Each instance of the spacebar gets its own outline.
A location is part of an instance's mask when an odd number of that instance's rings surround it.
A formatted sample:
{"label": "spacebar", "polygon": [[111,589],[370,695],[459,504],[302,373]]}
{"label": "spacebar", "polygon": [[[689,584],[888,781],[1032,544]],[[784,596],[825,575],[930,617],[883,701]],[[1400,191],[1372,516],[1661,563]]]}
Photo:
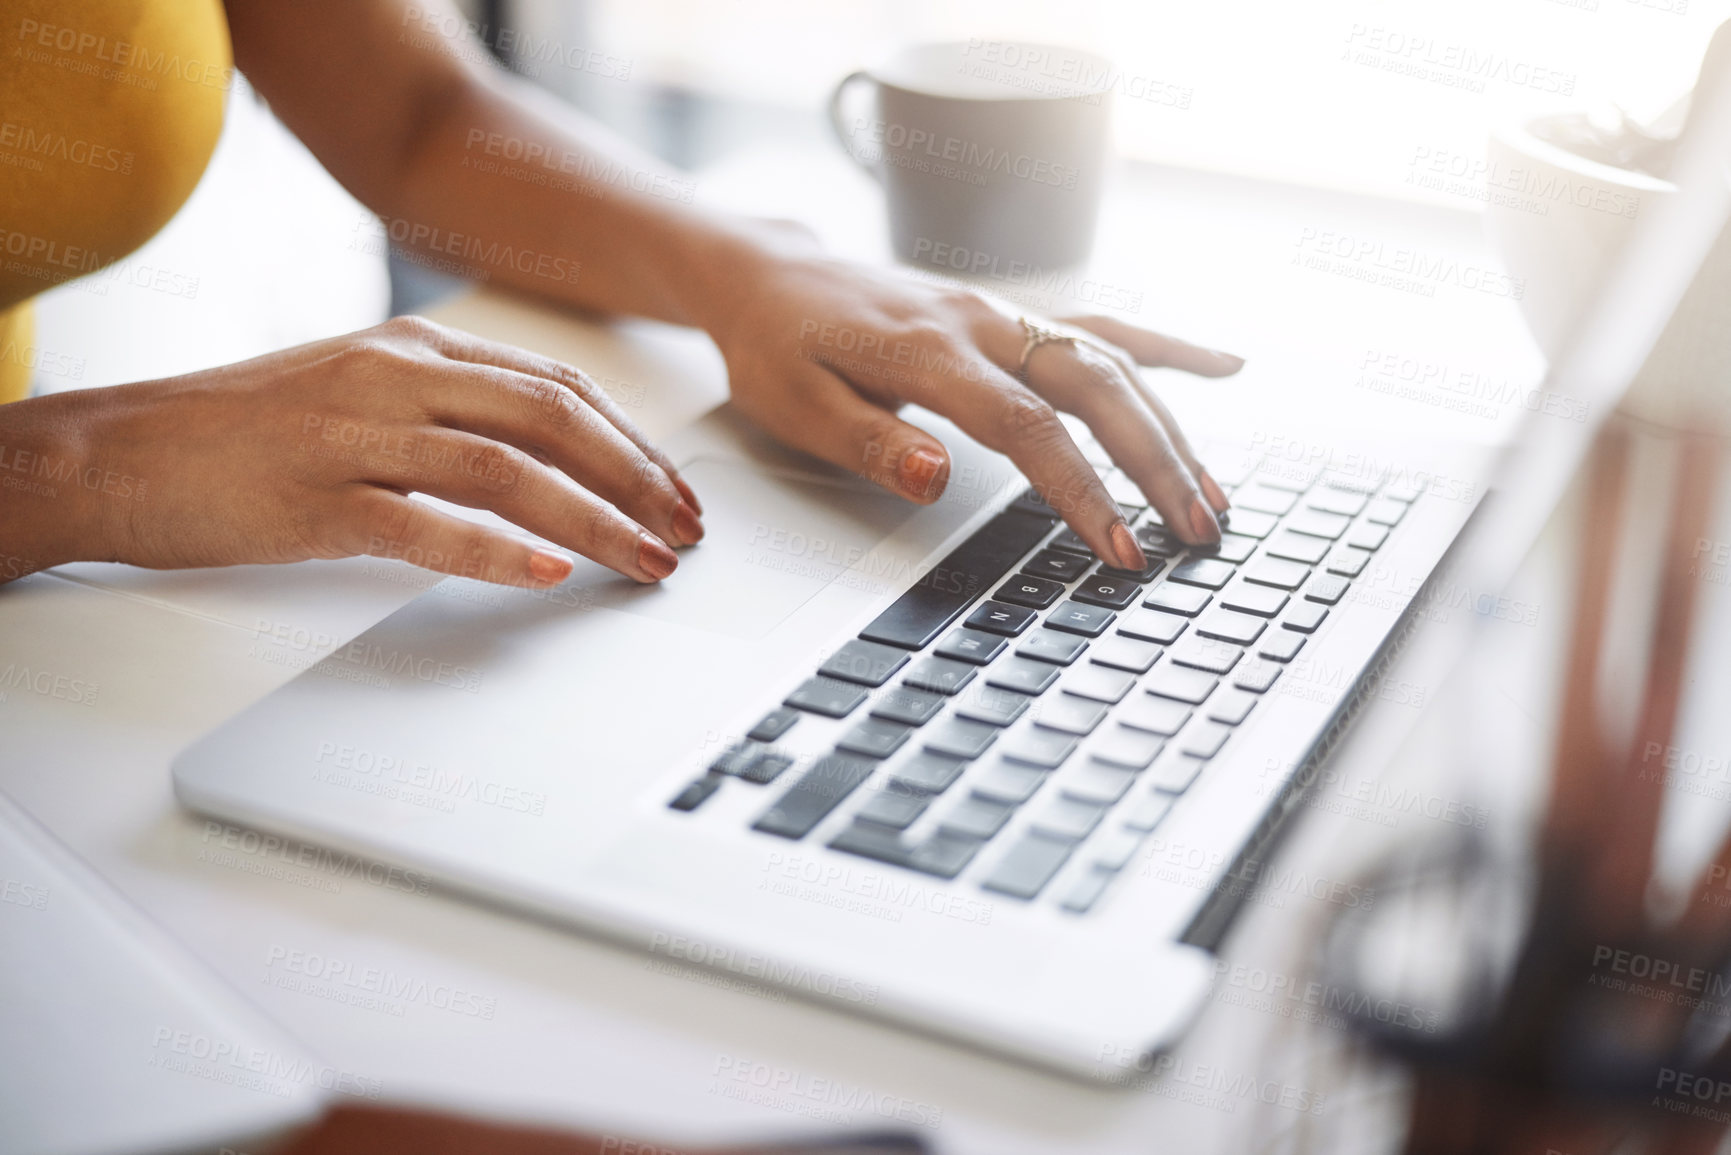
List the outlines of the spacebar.
{"label": "spacebar", "polygon": [[860,633],[860,638],[913,650],[922,649],[986,589],[1004,576],[1055,525],[1055,519],[1021,512],[1006,512],[992,519],[947,556]]}

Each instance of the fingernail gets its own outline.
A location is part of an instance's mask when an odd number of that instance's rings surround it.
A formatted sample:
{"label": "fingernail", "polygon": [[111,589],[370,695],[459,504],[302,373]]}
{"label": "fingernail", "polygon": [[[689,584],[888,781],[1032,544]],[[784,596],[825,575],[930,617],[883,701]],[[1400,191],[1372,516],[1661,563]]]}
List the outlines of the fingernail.
{"label": "fingernail", "polygon": [[647,534],[641,534],[637,562],[640,569],[654,581],[661,581],[674,572],[678,564],[677,556],[666,545]]}
{"label": "fingernail", "polygon": [[529,560],[529,572],[540,582],[555,583],[563,580],[570,575],[574,567],[574,560],[566,555],[547,550],[534,550]]}
{"label": "fingernail", "polygon": [[695,544],[704,537],[705,531],[695,512],[687,502],[682,501],[676,505],[671,520],[675,531],[685,544]]}
{"label": "fingernail", "polygon": [[943,457],[926,448],[915,448],[902,455],[899,470],[901,488],[911,496],[921,499],[933,496],[939,476],[947,463]]}
{"label": "fingernail", "polygon": [[1219,541],[1220,533],[1218,522],[1200,498],[1194,499],[1190,512],[1190,524],[1194,535],[1201,543],[1211,543]]}
{"label": "fingernail", "polygon": [[1226,511],[1229,507],[1229,501],[1221,488],[1206,470],[1201,470],[1199,477],[1199,481],[1204,494],[1213,510],[1218,514]]}
{"label": "fingernail", "polygon": [[1233,373],[1242,368],[1245,363],[1244,358],[1217,350],[1210,350],[1211,354]]}
{"label": "fingernail", "polygon": [[1131,570],[1140,570],[1146,565],[1146,559],[1144,553],[1125,522],[1118,522],[1112,529],[1111,536],[1120,568]]}
{"label": "fingernail", "polygon": [[685,501],[697,515],[701,516],[703,507],[694,492],[681,476],[675,473],[671,475],[673,483]]}

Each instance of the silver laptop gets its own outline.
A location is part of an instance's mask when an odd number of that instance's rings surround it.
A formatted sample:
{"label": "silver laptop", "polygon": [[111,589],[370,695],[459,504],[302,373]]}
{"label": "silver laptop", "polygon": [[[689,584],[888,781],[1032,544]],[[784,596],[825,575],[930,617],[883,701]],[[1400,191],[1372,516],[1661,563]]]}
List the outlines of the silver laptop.
{"label": "silver laptop", "polygon": [[[634,943],[675,963],[703,965],[1085,1077],[1110,1078],[1174,1042],[1204,997],[1213,969],[1208,948],[1261,873],[1267,846],[1321,740],[1402,628],[1414,600],[1477,506],[1483,469],[1466,458],[1415,463],[1397,445],[1292,458],[1229,448],[1210,462],[1232,493],[1225,541],[1213,551],[1182,550],[1095,443],[1085,444],[1152,559],[1143,573],[1103,568],[1006,463],[928,415],[956,458],[949,493],[923,510],[774,446],[724,407],[667,446],[706,504],[707,536],[664,586],[641,587],[584,563],[560,588],[532,594],[449,579],[193,746],[173,768],[180,799],[198,810],[411,866],[460,889]],[[1719,187],[1663,204],[1639,226],[1637,256],[1669,235],[1669,264],[1607,288],[1604,324],[1585,328],[1597,416],[1631,377],[1657,336],[1650,305],[1688,284],[1725,211]],[[1537,421],[1514,460],[1564,478],[1593,431],[1589,424]],[[1676,221],[1694,212],[1698,245],[1675,256]]]}

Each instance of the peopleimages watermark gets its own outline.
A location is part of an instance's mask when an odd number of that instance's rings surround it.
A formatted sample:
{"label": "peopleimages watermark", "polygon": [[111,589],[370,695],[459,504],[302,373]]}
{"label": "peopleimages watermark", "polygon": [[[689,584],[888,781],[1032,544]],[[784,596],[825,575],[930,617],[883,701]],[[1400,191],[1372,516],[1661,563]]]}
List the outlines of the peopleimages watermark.
{"label": "peopleimages watermark", "polygon": [[95,705],[101,688],[98,682],[73,674],[69,674],[17,662],[10,662],[0,670],[0,701],[11,691],[27,692],[73,705],[90,707]]}
{"label": "peopleimages watermark", "polygon": [[1542,414],[1584,424],[1590,411],[1586,402],[1555,390],[1521,385],[1479,370],[1451,366],[1447,363],[1417,358],[1377,348],[1367,348],[1361,358],[1355,387],[1493,421],[1510,409]]}
{"label": "peopleimages watermark", "polygon": [[1376,898],[1376,890],[1356,882],[1343,882],[1294,867],[1278,867],[1270,860],[1247,858],[1233,865],[1220,848],[1154,837],[1143,848],[1141,875],[1186,886],[1222,892],[1228,897],[1275,907],[1283,907],[1286,895],[1299,896],[1352,909],[1370,910]]}
{"label": "peopleimages watermark", "polygon": [[16,879],[0,876],[0,903],[37,911],[42,911],[47,909],[52,892],[46,887]]}
{"label": "peopleimages watermark", "polygon": [[379,1080],[299,1057],[161,1024],[153,1031],[150,1067],[287,1098],[295,1086],[305,1086],[376,1101],[383,1090]]}
{"label": "peopleimages watermark", "polygon": [[497,1016],[497,999],[451,984],[441,983],[375,966],[357,966],[348,960],[318,952],[297,950],[274,944],[267,950],[265,981],[272,986],[355,1007],[402,1017],[408,1005],[420,1005],[457,1015],[490,1021]]}
{"label": "peopleimages watermark", "polygon": [[718,969],[762,983],[791,988],[810,994],[862,1006],[875,1006],[879,999],[879,986],[821,969],[814,970],[801,964],[791,963],[732,947],[657,931],[651,938],[650,954],[701,967]]}
{"label": "peopleimages watermark", "polygon": [[1494,269],[1404,246],[1390,246],[1382,241],[1328,229],[1303,227],[1294,243],[1292,265],[1431,298],[1442,285],[1517,302],[1524,297],[1525,280]]}
{"label": "peopleimages watermark", "polygon": [[0,164],[43,173],[49,163],[123,175],[132,174],[136,157],[135,153],[47,128],[0,119]]}
{"label": "peopleimages watermark", "polygon": [[929,885],[902,872],[863,869],[814,856],[771,851],[763,864],[764,876],[757,889],[892,922],[900,922],[907,911],[916,911],[981,926],[990,924],[995,909],[992,903],[967,894],[956,894]]}
{"label": "peopleimages watermark", "polygon": [[1558,96],[1572,96],[1577,78],[1574,73],[1559,71],[1493,51],[1381,26],[1352,23],[1341,59],[1354,64],[1477,93],[1483,93],[1490,81]]}
{"label": "peopleimages watermark", "polygon": [[[634,67],[634,60],[597,50],[566,44],[553,38],[537,36],[534,32],[505,26],[493,29],[487,24],[465,19],[456,12],[444,9],[428,11],[414,4],[403,9],[400,25],[404,30],[398,40],[412,42],[412,35],[438,36],[455,44],[489,42],[495,44],[516,70],[529,77],[539,77],[542,65],[556,64],[569,70],[620,81],[629,80]],[[491,59],[478,51],[476,60],[491,63]]]}
{"label": "peopleimages watermark", "polygon": [[356,219],[356,237],[350,241],[349,249],[377,257],[387,254],[387,242],[400,246],[400,257],[433,270],[471,279],[486,280],[496,271],[507,270],[559,283],[577,283],[580,273],[581,263],[571,258],[543,252],[403,218],[380,218],[368,214]]}
{"label": "peopleimages watermark", "polygon": [[366,748],[326,741],[319,744],[315,757],[314,777],[327,783],[412,802],[425,798],[420,804],[451,812],[458,801],[536,817],[544,815],[548,798],[544,792],[523,789],[479,774],[446,770],[419,760],[374,751]]}
{"label": "peopleimages watermark", "polygon": [[[1040,301],[1043,309],[1058,301],[1080,303],[1093,307],[1131,313],[1140,312],[1146,294],[1067,269],[1047,269],[1019,259],[1004,259],[996,254],[919,236],[914,239],[913,261],[995,281],[991,292],[1026,303]],[[908,274],[929,281],[934,275],[921,267],[906,270]],[[941,284],[966,287],[958,282],[939,280]]]}
{"label": "peopleimages watermark", "polygon": [[212,820],[205,821],[198,860],[315,889],[339,892],[342,880],[360,881],[395,892],[426,895],[430,888],[430,876],[407,869]]}
{"label": "peopleimages watermark", "polygon": [[986,185],[993,176],[1018,179],[1068,190],[1076,188],[1081,174],[1074,165],[927,129],[861,116],[855,119],[849,136],[861,145],[858,158],[865,163],[886,163],[976,185]]}
{"label": "peopleimages watermark", "polygon": [[712,1072],[711,1093],[812,1119],[846,1126],[862,1122],[893,1122],[936,1129],[940,1126],[944,1110],[939,1106],[825,1077],[811,1076],[791,1069],[728,1054],[718,1055]]}
{"label": "peopleimages watermark", "polygon": [[957,68],[962,74],[1039,94],[1069,98],[1085,104],[1098,105],[1108,92],[1162,107],[1184,110],[1190,108],[1195,89],[1141,73],[1127,72],[1103,60],[1087,57],[1061,48],[992,39],[971,38],[962,53],[967,59]]}
{"label": "peopleimages watermark", "polygon": [[1641,201],[1639,194],[1583,178],[1552,166],[1522,165],[1509,167],[1500,160],[1421,144],[1416,147],[1405,182],[1429,190],[1542,216],[1549,215],[1552,205],[1563,204],[1630,219],[1637,218]]}
{"label": "peopleimages watermark", "polygon": [[75,74],[154,91],[162,80],[181,81],[227,90],[236,74],[232,66],[164,49],[153,50],[147,46],[88,30],[25,18],[20,20],[14,55],[31,63],[47,65]]}
{"label": "peopleimages watermark", "polygon": [[1108,1072],[1109,1081],[1119,1086],[1167,1096],[1233,1114],[1244,1100],[1306,1114],[1322,1115],[1327,1097],[1323,1092],[1246,1072],[1236,1072],[1221,1064],[1197,1062],[1168,1053],[1153,1056],[1142,1048],[1109,1043],[1100,1045],[1095,1061]]}
{"label": "peopleimages watermark", "polygon": [[680,203],[692,203],[698,186],[694,179],[650,169],[633,168],[613,158],[564,148],[554,150],[541,141],[473,128],[467,134],[462,167],[483,173],[495,173],[509,178],[562,191],[572,191],[594,199],[602,199],[606,187],[616,187]]}
{"label": "peopleimages watermark", "polygon": [[1440,1013],[1400,999],[1375,996],[1306,977],[1296,976],[1217,958],[1212,997],[1218,1002],[1284,1018],[1340,1030],[1349,1028],[1345,1016],[1374,1021],[1382,1025],[1402,1027],[1419,1033],[1434,1034],[1442,1021]]}
{"label": "peopleimages watermark", "polygon": [[[1416,815],[1435,822],[1482,830],[1488,826],[1488,809],[1408,785],[1394,784],[1375,778],[1350,775],[1332,766],[1307,764],[1297,785],[1304,789],[1304,805],[1391,828],[1399,825],[1402,817]],[[1257,793],[1265,796],[1285,790],[1296,769],[1291,763],[1270,757],[1264,764]]]}

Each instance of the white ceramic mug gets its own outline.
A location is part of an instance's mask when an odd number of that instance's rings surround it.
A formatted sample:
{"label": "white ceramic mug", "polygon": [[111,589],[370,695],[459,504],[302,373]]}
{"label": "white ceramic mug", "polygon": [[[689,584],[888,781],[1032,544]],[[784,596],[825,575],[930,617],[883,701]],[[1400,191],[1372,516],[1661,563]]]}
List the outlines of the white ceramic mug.
{"label": "white ceramic mug", "polygon": [[[894,250],[900,260],[977,276],[1019,276],[1019,267],[1058,268],[1083,263],[1091,252],[1109,146],[1112,68],[1104,58],[1079,50],[1020,42],[979,40],[909,47],[878,67],[847,76],[829,101],[831,124],[848,154],[885,187]],[[870,85],[870,106],[851,97],[854,89]]]}

